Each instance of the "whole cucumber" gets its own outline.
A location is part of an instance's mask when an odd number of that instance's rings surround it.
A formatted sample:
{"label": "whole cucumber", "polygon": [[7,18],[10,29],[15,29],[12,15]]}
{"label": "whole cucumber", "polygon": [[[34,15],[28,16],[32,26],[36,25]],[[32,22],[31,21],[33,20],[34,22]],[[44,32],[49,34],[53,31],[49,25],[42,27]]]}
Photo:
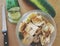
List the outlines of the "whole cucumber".
{"label": "whole cucumber", "polygon": [[55,17],[56,14],[54,8],[45,0],[28,0],[32,3],[34,3],[34,5],[35,5],[40,9],[45,12],[49,13],[52,17]]}

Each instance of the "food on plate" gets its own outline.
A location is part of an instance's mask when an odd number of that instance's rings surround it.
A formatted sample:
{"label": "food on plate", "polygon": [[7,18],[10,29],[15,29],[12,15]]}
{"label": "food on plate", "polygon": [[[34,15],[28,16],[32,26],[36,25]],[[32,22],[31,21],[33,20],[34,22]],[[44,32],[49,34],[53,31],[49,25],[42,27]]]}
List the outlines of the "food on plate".
{"label": "food on plate", "polygon": [[41,14],[37,12],[33,12],[27,15],[29,16],[23,20],[22,21],[20,24],[19,29],[19,33],[20,35],[18,36],[23,38],[20,38],[22,42],[24,45],[35,46],[44,46],[49,43],[50,43],[51,34],[54,32],[54,27],[50,22],[49,20],[48,20],[43,16]]}

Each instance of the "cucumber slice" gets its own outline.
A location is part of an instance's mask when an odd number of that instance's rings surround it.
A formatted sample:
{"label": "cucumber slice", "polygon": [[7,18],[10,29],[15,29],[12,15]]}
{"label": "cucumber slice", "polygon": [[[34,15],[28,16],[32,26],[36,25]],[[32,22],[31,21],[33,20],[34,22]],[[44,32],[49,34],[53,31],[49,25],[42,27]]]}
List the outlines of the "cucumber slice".
{"label": "cucumber slice", "polygon": [[16,20],[20,19],[21,15],[20,12],[8,12],[8,17],[14,20]]}
{"label": "cucumber slice", "polygon": [[14,8],[11,8],[7,11],[20,11],[20,7],[12,7]]}
{"label": "cucumber slice", "polygon": [[15,21],[17,20],[13,20],[9,18],[8,17],[9,22],[17,24],[15,23],[18,23],[19,20]]}

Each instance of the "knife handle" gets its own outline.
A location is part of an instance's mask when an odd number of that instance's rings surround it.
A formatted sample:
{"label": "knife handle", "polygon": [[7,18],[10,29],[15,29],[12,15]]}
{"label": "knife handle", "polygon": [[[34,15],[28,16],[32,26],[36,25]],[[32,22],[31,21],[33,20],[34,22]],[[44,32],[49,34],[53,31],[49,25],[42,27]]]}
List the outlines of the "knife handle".
{"label": "knife handle", "polygon": [[8,34],[6,30],[4,33],[3,31],[4,39],[4,46],[8,46]]}

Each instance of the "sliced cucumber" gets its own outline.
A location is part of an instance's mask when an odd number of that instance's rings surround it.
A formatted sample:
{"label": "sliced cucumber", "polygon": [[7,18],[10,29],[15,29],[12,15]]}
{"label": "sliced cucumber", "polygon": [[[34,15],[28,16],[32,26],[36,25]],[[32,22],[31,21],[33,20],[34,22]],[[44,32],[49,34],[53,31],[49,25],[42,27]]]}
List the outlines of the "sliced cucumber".
{"label": "sliced cucumber", "polygon": [[8,17],[9,22],[14,23],[18,23],[19,20],[13,20],[9,18]]}
{"label": "sliced cucumber", "polygon": [[12,7],[14,8],[11,8],[7,11],[20,11],[20,7]]}
{"label": "sliced cucumber", "polygon": [[14,20],[16,20],[20,19],[21,15],[20,12],[8,12],[8,17]]}

